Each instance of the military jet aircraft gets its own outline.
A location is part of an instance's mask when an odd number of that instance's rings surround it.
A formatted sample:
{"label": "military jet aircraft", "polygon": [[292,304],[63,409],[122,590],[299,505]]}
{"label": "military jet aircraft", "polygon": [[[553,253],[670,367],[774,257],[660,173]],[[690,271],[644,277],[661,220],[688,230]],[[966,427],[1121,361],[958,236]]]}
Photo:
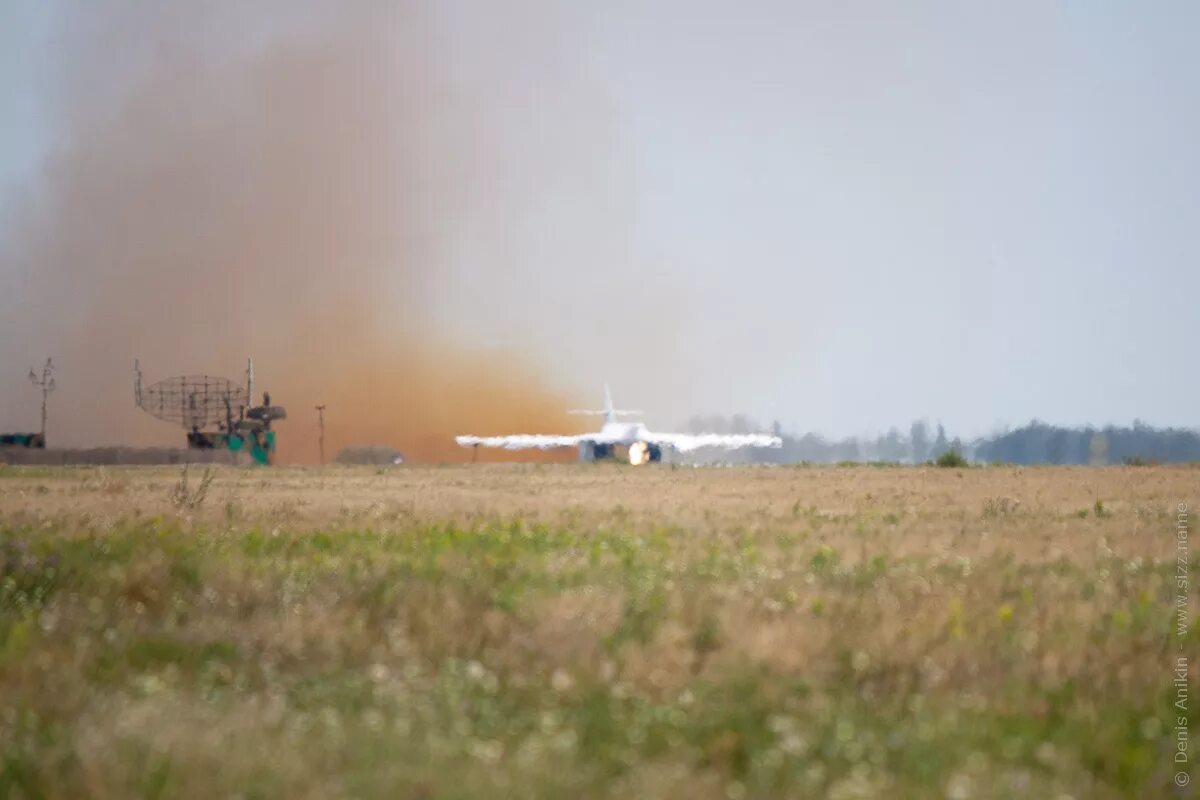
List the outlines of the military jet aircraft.
{"label": "military jet aircraft", "polygon": [[604,384],[604,409],[597,411],[574,410],[568,413],[604,416],[604,422],[599,432],[575,435],[536,434],[517,434],[501,436],[460,435],[454,438],[460,446],[499,448],[510,450],[578,448],[580,461],[592,461],[603,458],[617,457],[617,447],[626,448],[630,464],[640,465],[661,460],[664,450],[683,452],[709,447],[729,449],[781,447],[783,441],[777,436],[762,434],[696,434],[651,432],[642,422],[622,422],[618,417],[638,414],[642,412],[614,409],[609,386]]}

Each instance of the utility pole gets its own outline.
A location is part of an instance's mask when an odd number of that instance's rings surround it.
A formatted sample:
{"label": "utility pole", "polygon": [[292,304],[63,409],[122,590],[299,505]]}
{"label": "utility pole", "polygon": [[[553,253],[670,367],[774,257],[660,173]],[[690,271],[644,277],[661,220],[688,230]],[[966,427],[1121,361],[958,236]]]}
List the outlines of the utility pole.
{"label": "utility pole", "polygon": [[249,407],[254,405],[253,387],[254,379],[254,371],[252,358],[248,358],[246,371],[247,391],[247,403]]}
{"label": "utility pole", "polygon": [[51,359],[47,357],[40,379],[31,367],[28,377],[33,385],[40,388],[42,392],[41,419],[41,437],[45,440],[47,413],[47,404],[48,396],[56,387],[53,375],[54,366]]}
{"label": "utility pole", "polygon": [[325,465],[325,427],[324,412],[326,408],[326,404],[321,404],[314,407],[318,411],[319,437],[319,444],[320,464]]}

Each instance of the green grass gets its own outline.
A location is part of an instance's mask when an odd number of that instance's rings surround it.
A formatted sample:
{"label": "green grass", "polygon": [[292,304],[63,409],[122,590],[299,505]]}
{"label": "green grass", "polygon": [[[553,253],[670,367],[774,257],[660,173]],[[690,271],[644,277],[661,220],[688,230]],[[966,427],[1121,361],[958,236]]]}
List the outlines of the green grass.
{"label": "green grass", "polygon": [[706,534],[667,528],[638,529],[618,514],[611,528],[558,527],[513,519],[463,525],[415,523],[394,530],[237,528],[163,517],[116,522],[103,533],[44,524],[0,527],[0,797],[353,796],[493,797],[497,796],[912,797],[1148,796],[1163,791],[1164,735],[1173,725],[1160,653],[1172,620],[1165,599],[1175,562],[1023,563],[1001,553],[963,562],[934,551],[891,555],[881,532],[897,530],[899,515],[824,522],[858,526],[866,553],[846,553],[819,540],[820,519],[800,535],[765,532]]}

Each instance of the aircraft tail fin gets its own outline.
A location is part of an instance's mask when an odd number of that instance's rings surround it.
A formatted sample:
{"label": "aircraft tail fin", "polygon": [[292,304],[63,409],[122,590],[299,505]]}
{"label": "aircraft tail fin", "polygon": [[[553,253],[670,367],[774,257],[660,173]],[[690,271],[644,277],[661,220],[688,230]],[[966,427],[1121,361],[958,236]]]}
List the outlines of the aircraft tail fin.
{"label": "aircraft tail fin", "polygon": [[580,415],[603,416],[606,423],[615,422],[619,416],[628,415],[638,415],[644,412],[637,410],[614,409],[610,388],[606,381],[604,385],[604,407],[600,410],[573,409],[568,411],[569,414]]}

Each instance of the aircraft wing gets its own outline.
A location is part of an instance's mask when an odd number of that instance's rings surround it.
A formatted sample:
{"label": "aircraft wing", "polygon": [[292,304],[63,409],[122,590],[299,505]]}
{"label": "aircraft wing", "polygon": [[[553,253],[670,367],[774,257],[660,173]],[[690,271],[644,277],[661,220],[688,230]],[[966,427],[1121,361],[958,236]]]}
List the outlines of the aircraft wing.
{"label": "aircraft wing", "polygon": [[586,435],[561,435],[518,434],[512,435],[484,437],[467,435],[455,437],[456,442],[462,447],[479,446],[512,450],[537,449],[542,450],[575,447],[585,441],[592,441],[594,437]]}
{"label": "aircraft wing", "polygon": [[686,452],[701,448],[714,447],[726,449],[755,448],[777,448],[783,445],[780,437],[763,434],[693,434],[671,433],[652,433],[647,440],[651,443],[670,447],[680,452]]}

